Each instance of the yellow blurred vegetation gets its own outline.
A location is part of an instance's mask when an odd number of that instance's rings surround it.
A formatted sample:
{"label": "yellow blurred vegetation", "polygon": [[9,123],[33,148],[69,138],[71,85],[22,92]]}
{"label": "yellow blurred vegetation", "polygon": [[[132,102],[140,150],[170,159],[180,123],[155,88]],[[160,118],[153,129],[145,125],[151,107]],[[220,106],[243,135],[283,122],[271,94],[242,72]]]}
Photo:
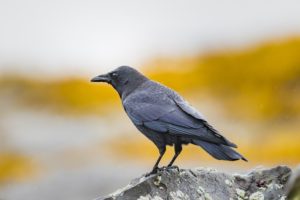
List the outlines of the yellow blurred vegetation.
{"label": "yellow blurred vegetation", "polygon": [[88,79],[76,78],[68,78],[57,80],[40,80],[30,77],[14,75],[8,75],[1,78],[0,83],[0,87],[3,92],[8,91],[6,94],[11,97],[12,100],[22,105],[27,106],[31,109],[34,108],[39,108],[48,109],[48,111],[58,112],[61,114],[78,114],[97,113],[101,112],[107,103],[111,103],[116,100],[114,92],[110,88],[93,84],[90,84]]}
{"label": "yellow blurred vegetation", "polygon": [[195,94],[205,92],[214,96],[214,98],[221,99],[220,101],[229,112],[239,117],[244,117],[261,120],[266,119],[282,118],[289,115],[292,119],[300,116],[300,38],[294,38],[292,39],[275,41],[266,43],[262,45],[249,48],[245,50],[230,50],[217,53],[208,54],[203,56],[180,59],[159,59],[150,64],[157,66],[157,69],[152,69],[152,71],[161,71],[164,67],[168,69],[172,69],[170,65],[178,66],[179,72],[168,71],[161,73],[154,73],[152,77],[180,91],[188,90]]}
{"label": "yellow blurred vegetation", "polygon": [[[268,42],[262,45],[243,49],[230,50],[205,54],[207,55],[181,58],[163,58],[157,59],[147,64],[144,71],[151,77],[189,96],[203,94],[211,96],[223,105],[233,116],[259,120],[279,119],[283,120],[287,117],[291,120],[298,118],[300,113],[300,38],[294,38],[293,39],[281,40]],[[56,112],[76,114],[98,113],[107,110],[107,103],[113,103],[118,100],[118,96],[111,88],[101,84],[92,84],[88,82],[91,77],[64,78],[57,80],[41,80],[28,77],[13,75],[3,75],[0,80],[0,92],[9,89],[10,95],[20,103],[30,107],[43,108]]]}
{"label": "yellow blurred vegetation", "polygon": [[36,173],[36,169],[33,163],[30,158],[14,153],[0,152],[0,184],[4,182],[11,181],[20,181],[24,180],[29,177],[31,177]]}
{"label": "yellow blurred vegetation", "polygon": [[[180,58],[158,58],[147,64],[142,70],[150,77],[163,83],[189,97],[207,97],[219,103],[230,118],[250,122],[260,127],[259,132],[252,134],[252,140],[248,140],[242,136],[231,139],[240,145],[239,151],[250,160],[258,163],[262,161],[291,163],[299,163],[300,157],[300,38],[290,38],[271,41],[244,49],[238,49],[209,53],[205,55]],[[54,80],[41,80],[28,77],[13,75],[3,75],[0,80],[0,94],[4,95],[9,99],[29,108],[44,109],[49,111],[72,115],[95,114],[105,114],[108,110],[115,109],[117,105],[121,108],[118,95],[112,88],[102,84],[93,84],[89,82],[90,77],[73,77]],[[154,146],[145,139],[128,140],[124,138],[108,142],[111,151],[117,151],[115,155],[135,155],[140,152],[141,156],[157,154]],[[186,156],[197,157],[198,148],[189,147],[185,152]],[[13,160],[0,167],[5,166],[12,162],[18,162]],[[203,154],[205,159],[209,155]],[[138,152],[137,149],[144,149]]]}

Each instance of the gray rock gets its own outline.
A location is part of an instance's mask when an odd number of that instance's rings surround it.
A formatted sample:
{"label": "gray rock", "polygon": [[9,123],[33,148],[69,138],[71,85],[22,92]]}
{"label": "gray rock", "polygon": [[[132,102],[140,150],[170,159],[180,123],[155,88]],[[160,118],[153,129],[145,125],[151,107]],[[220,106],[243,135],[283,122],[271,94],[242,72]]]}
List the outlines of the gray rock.
{"label": "gray rock", "polygon": [[282,200],[286,199],[286,191],[287,183],[291,174],[291,169],[285,166],[280,166],[270,169],[255,169],[250,173],[243,175],[235,174],[233,175],[206,168],[186,169],[179,169],[174,168],[162,170],[158,174],[150,176],[146,178],[143,176],[134,180],[127,186],[106,197],[101,197],[95,200],[151,200],[206,200],[236,200],[270,200],[268,199]]}

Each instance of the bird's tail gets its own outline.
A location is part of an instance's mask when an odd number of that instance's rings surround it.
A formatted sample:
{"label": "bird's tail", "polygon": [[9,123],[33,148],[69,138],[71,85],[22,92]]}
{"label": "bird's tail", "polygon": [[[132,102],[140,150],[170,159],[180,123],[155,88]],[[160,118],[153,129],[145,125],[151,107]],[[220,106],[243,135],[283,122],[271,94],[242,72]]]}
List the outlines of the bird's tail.
{"label": "bird's tail", "polygon": [[212,156],[215,158],[219,160],[226,160],[233,161],[243,159],[241,160],[247,161],[247,159],[237,152],[230,147],[222,144],[217,144],[194,139],[193,142],[195,144],[200,146]]}

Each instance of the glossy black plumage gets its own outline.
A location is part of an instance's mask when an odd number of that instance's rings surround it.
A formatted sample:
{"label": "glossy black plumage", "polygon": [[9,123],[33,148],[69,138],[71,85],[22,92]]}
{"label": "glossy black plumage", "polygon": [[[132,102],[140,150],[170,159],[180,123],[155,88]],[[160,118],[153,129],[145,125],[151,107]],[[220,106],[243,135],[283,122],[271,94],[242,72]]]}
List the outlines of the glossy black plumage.
{"label": "glossy black plumage", "polygon": [[182,150],[182,144],[187,144],[191,143],[200,146],[216,159],[233,161],[241,159],[246,160],[242,155],[232,149],[237,147],[236,145],[225,138],[209,124],[200,113],[181,97],[178,93],[163,85],[149,79],[131,67],[121,66],[112,72],[105,75],[101,75],[91,80],[95,82],[106,82],[112,85],[117,91],[121,97],[123,106],[127,114],[137,128],[156,145],[160,152],[160,156],[155,165],[152,172],[156,171],[159,162],[165,151],[167,145],[174,145],[175,149],[175,153],[174,157],[168,166],[171,166]]}

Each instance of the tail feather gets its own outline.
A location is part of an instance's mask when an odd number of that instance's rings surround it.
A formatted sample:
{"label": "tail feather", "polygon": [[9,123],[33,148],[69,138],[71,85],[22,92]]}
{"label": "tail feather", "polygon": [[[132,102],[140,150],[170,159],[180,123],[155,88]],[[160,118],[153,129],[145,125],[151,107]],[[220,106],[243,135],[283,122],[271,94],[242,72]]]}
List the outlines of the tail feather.
{"label": "tail feather", "polygon": [[226,160],[233,161],[243,159],[241,160],[247,161],[247,159],[245,158],[240,154],[231,148],[231,147],[223,145],[224,144],[217,144],[203,141],[199,140],[193,140],[194,144],[201,146],[205,151],[207,151],[210,155],[219,160]]}

